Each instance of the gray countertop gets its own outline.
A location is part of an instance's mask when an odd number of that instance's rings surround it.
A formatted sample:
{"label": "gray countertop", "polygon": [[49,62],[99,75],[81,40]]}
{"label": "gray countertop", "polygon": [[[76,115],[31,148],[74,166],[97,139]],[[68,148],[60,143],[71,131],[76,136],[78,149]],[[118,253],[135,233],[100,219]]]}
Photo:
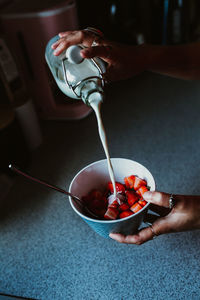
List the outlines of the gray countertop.
{"label": "gray countertop", "polygon": [[[0,293],[36,299],[112,300],[153,299],[200,299],[200,231],[189,232],[163,235],[141,246],[120,244],[110,239],[106,239],[96,234],[71,208],[67,197],[28,181],[21,177],[16,177],[14,184],[2,208],[3,213],[0,222]],[[102,108],[102,115],[107,134],[111,157],[119,157],[133,159],[145,165],[151,172],[155,178],[157,189],[168,193],[200,194],[200,82],[184,81],[153,74],[146,73],[133,79],[113,84],[107,87],[105,101]],[[83,167],[92,162],[105,158],[98,134],[95,116],[93,112],[85,119],[78,121],[42,121],[42,127],[44,142],[33,154],[29,171],[33,174],[63,188],[67,188],[74,175]]]}

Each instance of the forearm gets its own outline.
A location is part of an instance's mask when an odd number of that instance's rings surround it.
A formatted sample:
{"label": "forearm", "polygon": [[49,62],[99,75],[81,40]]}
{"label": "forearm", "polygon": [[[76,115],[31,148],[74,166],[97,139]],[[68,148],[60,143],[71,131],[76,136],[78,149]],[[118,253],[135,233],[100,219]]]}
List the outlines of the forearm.
{"label": "forearm", "polygon": [[152,72],[160,73],[161,74],[179,78],[181,79],[198,80],[200,79],[200,43],[193,43],[195,44],[190,44],[175,46],[167,46],[149,45],[145,46],[148,53],[148,70]]}

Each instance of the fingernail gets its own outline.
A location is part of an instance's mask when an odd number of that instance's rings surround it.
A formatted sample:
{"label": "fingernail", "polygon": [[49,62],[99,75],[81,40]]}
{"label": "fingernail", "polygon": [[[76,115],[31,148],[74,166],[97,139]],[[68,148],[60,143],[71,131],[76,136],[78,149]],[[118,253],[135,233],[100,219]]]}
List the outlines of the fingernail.
{"label": "fingernail", "polygon": [[115,236],[115,234],[111,233],[109,235],[110,238],[114,238]]}
{"label": "fingernail", "polygon": [[145,192],[143,195],[143,198],[148,201],[149,200],[150,200],[152,196],[152,192],[148,191],[149,192]]}

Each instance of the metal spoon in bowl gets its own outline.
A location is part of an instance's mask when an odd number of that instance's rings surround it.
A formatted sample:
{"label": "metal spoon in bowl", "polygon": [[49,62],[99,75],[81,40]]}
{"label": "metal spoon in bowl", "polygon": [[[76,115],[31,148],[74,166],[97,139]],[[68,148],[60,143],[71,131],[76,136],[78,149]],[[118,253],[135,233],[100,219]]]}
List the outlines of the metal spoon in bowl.
{"label": "metal spoon in bowl", "polygon": [[44,181],[34,177],[22,171],[16,166],[10,163],[9,168],[16,173],[25,177],[33,181],[43,185],[58,192],[62,193],[66,195],[71,196],[72,199],[82,207],[84,208],[88,215],[88,216],[93,217],[97,219],[99,219],[99,217],[90,210],[89,209],[84,203],[81,199],[74,195],[69,192],[66,191],[54,185],[48,183]]}

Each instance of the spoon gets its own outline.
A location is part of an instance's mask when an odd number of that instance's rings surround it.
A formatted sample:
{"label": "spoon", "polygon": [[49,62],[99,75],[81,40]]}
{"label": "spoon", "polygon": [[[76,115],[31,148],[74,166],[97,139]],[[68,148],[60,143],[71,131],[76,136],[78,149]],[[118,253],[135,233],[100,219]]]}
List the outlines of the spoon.
{"label": "spoon", "polygon": [[89,209],[80,198],[54,185],[48,183],[44,181],[34,177],[22,171],[16,166],[12,164],[10,164],[9,167],[12,171],[27,178],[31,180],[47,187],[56,191],[64,194],[70,196],[73,200],[84,208],[90,216],[94,217],[98,219],[100,218],[90,210]]}

